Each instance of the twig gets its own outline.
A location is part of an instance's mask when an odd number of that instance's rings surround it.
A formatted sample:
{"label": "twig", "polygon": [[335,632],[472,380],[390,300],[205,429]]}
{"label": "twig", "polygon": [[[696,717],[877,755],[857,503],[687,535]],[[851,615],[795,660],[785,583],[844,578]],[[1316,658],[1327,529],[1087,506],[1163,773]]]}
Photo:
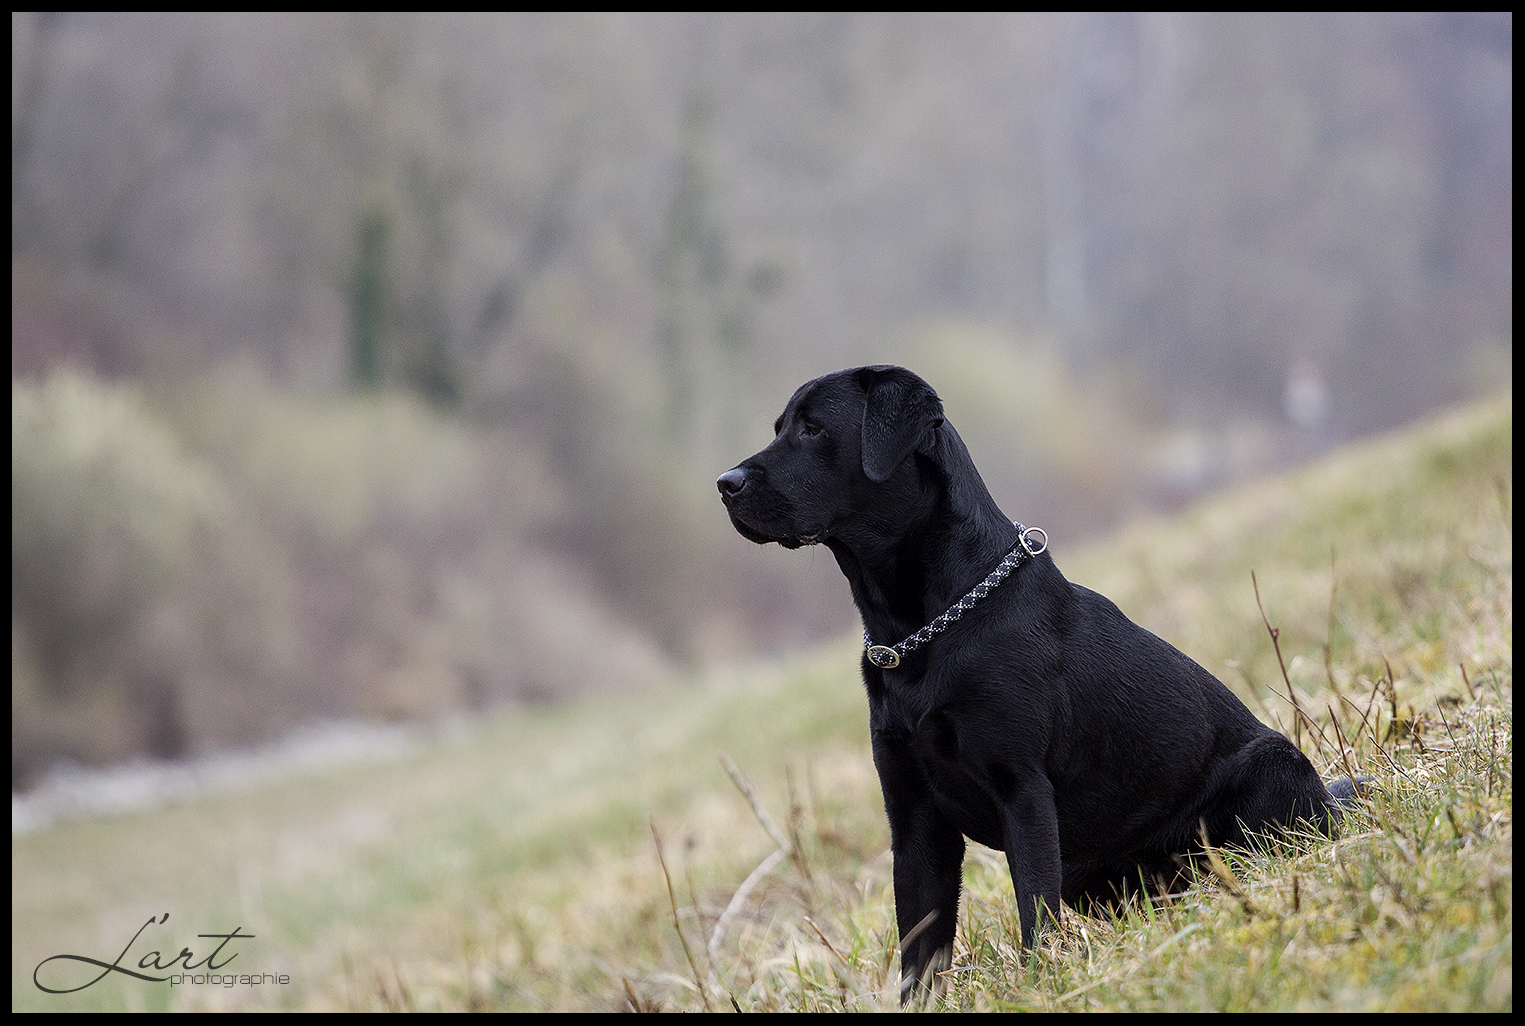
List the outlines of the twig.
{"label": "twig", "polygon": [[793,847],[789,839],[774,823],[750,782],[732,760],[726,754],[721,754],[720,760],[733,782],[747,800],[760,824],[785,854],[792,856]]}
{"label": "twig", "polygon": [[1211,843],[1206,828],[1205,821],[1199,821],[1199,832],[1208,866],[1230,894],[1239,900],[1246,914],[1252,916],[1256,915],[1258,911],[1232,872]]}
{"label": "twig", "polygon": [[1323,649],[1326,678],[1332,692],[1338,696],[1340,692],[1334,677],[1332,666],[1332,636],[1336,619],[1335,615],[1337,584],[1335,546],[1331,543],[1331,585],[1329,607],[1326,623],[1326,637]]}
{"label": "twig", "polygon": [[719,951],[729,924],[740,911],[753,889],[782,861],[786,858],[786,853],[781,849],[776,849],[753,870],[733,895],[729,903],[716,922],[708,944],[708,953],[712,962],[717,961]]}
{"label": "twig", "polygon": [[[1302,710],[1296,707],[1295,698],[1291,703],[1300,718],[1294,721],[1298,723],[1306,723],[1311,732],[1311,736],[1321,755],[1325,755],[1325,746],[1332,747],[1332,743],[1319,725]],[[1284,696],[1275,691],[1273,686],[1267,685],[1265,689],[1280,698]],[[1279,724],[1279,717],[1275,720]]]}
{"label": "twig", "polygon": [[[1252,585],[1261,615],[1273,643],[1273,647],[1286,685],[1291,703],[1303,722],[1306,722],[1317,738],[1321,733],[1317,726],[1302,708],[1297,697],[1279,646],[1279,629],[1271,625],[1263,607],[1258,589],[1258,582],[1254,571],[1251,570]],[[1300,737],[1294,740],[1300,748]],[[1327,744],[1327,739],[1323,739]]]}
{"label": "twig", "polygon": [[1440,717],[1454,748],[1459,747],[1460,742],[1458,742],[1444,713],[1444,710],[1441,704],[1436,702],[1436,710]]}
{"label": "twig", "polygon": [[1340,743],[1340,758],[1348,776],[1354,788],[1356,781],[1356,775],[1347,753],[1347,742],[1340,727],[1337,716],[1331,705],[1329,710],[1336,735]]}
{"label": "twig", "polygon": [[662,842],[653,819],[650,825],[656,845],[657,853],[669,894],[675,929],[693,973],[697,988],[706,1012],[712,1011],[704,983],[698,969],[688,942],[681,928],[675,894],[666,862]]}
{"label": "twig", "polygon": [[1384,665],[1387,671],[1390,702],[1392,718],[1387,735],[1384,739],[1390,741],[1397,728],[1399,720],[1399,714],[1396,691],[1396,681],[1389,661],[1384,655]]}
{"label": "twig", "polygon": [[[684,864],[684,875],[693,905],[694,918],[698,924],[700,932],[702,937],[704,923],[704,912],[703,907],[698,898],[698,891],[694,884],[692,872],[693,866],[692,860],[685,859]],[[708,967],[711,977],[718,978],[718,974],[713,957],[710,957]]]}
{"label": "twig", "polygon": [[827,948],[838,960],[844,968],[851,968],[846,958],[838,951],[811,917],[807,915],[803,917],[804,921],[816,934]]}
{"label": "twig", "polygon": [[1360,713],[1360,725],[1351,736],[1359,737],[1363,730],[1369,733],[1371,729],[1366,721],[1371,715],[1371,704],[1377,696],[1376,685],[1373,685],[1373,690],[1370,697],[1366,698],[1366,709],[1357,709],[1356,704],[1344,695],[1340,695],[1339,699],[1356,711]]}
{"label": "twig", "polygon": [[804,878],[808,888],[807,894],[813,893],[815,881],[807,861],[804,846],[801,840],[800,827],[803,809],[798,798],[796,784],[792,770],[786,769],[786,778],[788,785],[790,799],[788,821],[788,835],[791,842],[790,856]]}
{"label": "twig", "polygon": [[902,938],[900,946],[903,951],[923,932],[935,921],[939,914],[936,908],[927,913],[917,925]]}

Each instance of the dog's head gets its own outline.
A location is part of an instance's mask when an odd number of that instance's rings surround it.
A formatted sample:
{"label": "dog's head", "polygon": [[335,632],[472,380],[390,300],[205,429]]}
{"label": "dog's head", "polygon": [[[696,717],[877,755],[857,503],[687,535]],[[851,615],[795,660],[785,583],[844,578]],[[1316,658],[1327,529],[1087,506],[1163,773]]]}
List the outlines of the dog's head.
{"label": "dog's head", "polygon": [[[941,401],[926,381],[904,368],[879,365],[841,371],[809,381],[795,392],[775,424],[775,438],[766,448],[720,476],[716,483],[734,526],[745,537],[757,543],[776,542],[788,548],[828,541],[872,525],[875,516],[904,516],[921,503],[912,501],[922,486],[912,455],[935,456],[944,419]],[[881,524],[884,534],[896,534],[905,524]]]}

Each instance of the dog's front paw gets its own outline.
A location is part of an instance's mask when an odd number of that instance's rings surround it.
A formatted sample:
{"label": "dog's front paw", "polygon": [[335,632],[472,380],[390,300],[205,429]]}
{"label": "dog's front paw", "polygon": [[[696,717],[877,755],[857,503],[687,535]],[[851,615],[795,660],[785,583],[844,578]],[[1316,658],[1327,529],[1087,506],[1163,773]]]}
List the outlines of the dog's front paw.
{"label": "dog's front paw", "polygon": [[934,950],[922,965],[903,965],[900,987],[900,1000],[902,1005],[908,1004],[914,995],[918,1001],[929,1003],[940,996],[946,988],[946,981],[942,974],[951,967],[952,945],[948,944]]}

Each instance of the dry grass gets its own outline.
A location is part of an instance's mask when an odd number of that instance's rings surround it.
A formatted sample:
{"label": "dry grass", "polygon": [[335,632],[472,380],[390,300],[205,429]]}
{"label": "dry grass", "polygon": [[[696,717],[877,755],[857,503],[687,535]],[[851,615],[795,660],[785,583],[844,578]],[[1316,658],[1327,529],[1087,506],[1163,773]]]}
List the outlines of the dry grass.
{"label": "dry grass", "polygon": [[[843,1010],[893,1008],[898,969],[885,826],[867,746],[865,710],[850,640],[782,666],[756,666],[644,696],[618,696],[491,722],[399,763],[118,820],[68,825],[13,841],[13,1008],[128,1008]],[[1463,411],[1071,555],[1056,545],[1062,568],[1207,665],[1292,735],[1327,774],[1368,773],[1379,787],[1340,842],[1306,842],[1254,853],[1229,852],[1190,895],[1091,919],[1071,914],[1035,953],[1022,953],[1004,857],[972,846],[955,957],[939,1007],[964,1010],[1508,1010],[1512,1005],[1512,415],[1507,403]],[[147,916],[168,909],[184,924],[257,933],[246,954],[251,970],[280,966],[293,980],[287,988],[165,991],[114,979],[66,1000],[33,989],[30,971],[45,953],[115,951]]]}
{"label": "dry grass", "polygon": [[[1498,408],[1451,417],[1208,504],[1185,518],[1144,524],[1077,561],[1070,576],[1105,589],[1158,631],[1183,642],[1259,702],[1332,775],[1371,775],[1378,789],[1338,843],[1308,842],[1253,854],[1224,852],[1198,890],[1180,899],[1131,907],[1115,918],[1068,917],[1066,927],[1031,956],[1021,953],[1004,856],[975,847],[967,865],[962,927],[942,1006],[952,1009],[1109,1010],[1471,1010],[1507,1008],[1512,998],[1512,621],[1509,414]],[[677,986],[672,972],[630,992],[629,1002],[677,1008],[732,999],[744,1010],[892,1008],[896,972],[887,859],[811,867],[803,853],[831,854],[825,840],[789,846],[788,886],[755,903],[755,921],[726,957]],[[803,830],[799,804],[791,802],[791,838]]]}

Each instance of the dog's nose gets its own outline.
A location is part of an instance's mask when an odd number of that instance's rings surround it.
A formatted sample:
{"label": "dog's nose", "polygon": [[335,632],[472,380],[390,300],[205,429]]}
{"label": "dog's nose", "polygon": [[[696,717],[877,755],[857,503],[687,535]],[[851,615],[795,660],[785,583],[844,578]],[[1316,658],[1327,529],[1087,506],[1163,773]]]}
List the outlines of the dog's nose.
{"label": "dog's nose", "polygon": [[745,487],[747,474],[740,466],[726,472],[719,477],[716,483],[722,497],[730,497],[740,492]]}

